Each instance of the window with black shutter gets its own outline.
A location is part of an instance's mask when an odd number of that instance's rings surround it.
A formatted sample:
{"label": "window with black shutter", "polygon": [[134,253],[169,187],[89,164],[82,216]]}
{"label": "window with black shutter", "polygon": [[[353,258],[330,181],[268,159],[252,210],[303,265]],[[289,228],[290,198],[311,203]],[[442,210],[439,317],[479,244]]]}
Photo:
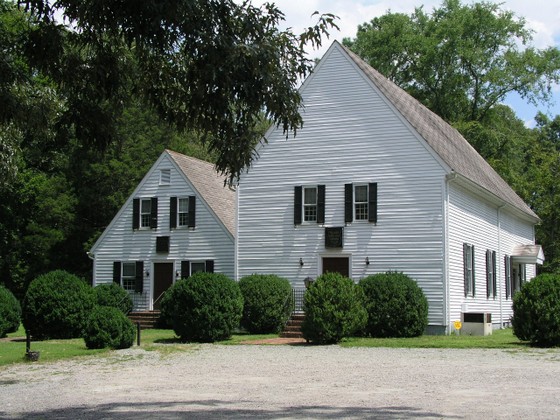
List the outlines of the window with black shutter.
{"label": "window with black shutter", "polygon": [[210,273],[214,273],[214,260],[206,260],[205,263],[205,268],[206,272]]}

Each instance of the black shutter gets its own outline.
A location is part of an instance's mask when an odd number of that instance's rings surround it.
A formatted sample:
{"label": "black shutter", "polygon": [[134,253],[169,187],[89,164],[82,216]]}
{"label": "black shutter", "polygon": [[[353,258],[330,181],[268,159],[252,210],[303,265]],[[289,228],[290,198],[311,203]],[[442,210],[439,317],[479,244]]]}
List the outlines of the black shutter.
{"label": "black shutter", "polygon": [[353,220],[353,184],[345,184],[344,199],[345,207],[345,223],[351,223]]}
{"label": "black shutter", "polygon": [[504,256],[505,281],[506,299],[508,299],[511,295],[511,268],[510,257],[507,255]]}
{"label": "black shutter", "polygon": [[214,260],[206,260],[205,263],[205,269],[207,273],[214,273]]}
{"label": "black shutter", "polygon": [[493,282],[492,283],[491,272],[492,268],[491,263],[492,265],[492,260],[491,251],[487,249],[486,254],[486,272],[487,292],[487,299],[490,298],[491,294],[491,289]]}
{"label": "black shutter", "polygon": [[157,229],[158,215],[158,201],[157,197],[153,197],[152,199],[151,197],[151,213],[150,224],[150,228],[155,229]]}
{"label": "black shutter", "polygon": [[194,228],[196,223],[196,197],[194,196],[189,196],[188,207],[188,227],[190,228]]}
{"label": "black shutter", "polygon": [[318,185],[317,188],[317,223],[320,224],[324,224],[325,222],[325,185]]}
{"label": "black shutter", "polygon": [[492,259],[493,279],[493,297],[496,297],[497,295],[497,282],[496,263],[496,252],[494,251],[492,251],[492,256],[491,254]]}
{"label": "black shutter", "polygon": [[133,202],[133,223],[132,221],[133,227],[132,225],[133,230],[135,230],[139,229],[140,225],[140,199],[134,197]]}
{"label": "black shutter", "polygon": [[369,193],[368,202],[368,221],[377,224],[377,183],[369,183],[369,187],[368,189]]}
{"label": "black shutter", "polygon": [[121,263],[120,261],[116,261],[114,262],[113,263],[113,282],[120,286],[121,282]]}
{"label": "black shutter", "polygon": [[143,283],[144,265],[143,261],[136,261],[136,266],[135,287],[135,292],[140,293],[144,292],[143,291]]}
{"label": "black shutter", "polygon": [[302,187],[300,186],[295,186],[294,189],[294,225],[298,225],[302,223]]}
{"label": "black shutter", "polygon": [[463,253],[464,273],[464,296],[467,297],[468,295],[468,266],[467,262],[468,260],[467,256],[468,252],[468,245],[465,243],[463,243]]}
{"label": "black shutter", "polygon": [[472,268],[472,294],[474,298],[476,291],[475,268],[475,248],[473,244],[471,247]]}
{"label": "black shutter", "polygon": [[177,197],[170,197],[170,229],[173,229],[177,227]]}
{"label": "black shutter", "polygon": [[182,260],[184,261],[181,261],[181,278],[185,279],[189,277],[190,277],[190,261],[186,260]]}

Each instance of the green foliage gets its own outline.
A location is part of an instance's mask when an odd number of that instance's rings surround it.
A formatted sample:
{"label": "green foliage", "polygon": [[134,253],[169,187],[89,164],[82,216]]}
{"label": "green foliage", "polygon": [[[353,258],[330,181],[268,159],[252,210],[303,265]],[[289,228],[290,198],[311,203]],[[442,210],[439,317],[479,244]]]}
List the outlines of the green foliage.
{"label": "green foliage", "polygon": [[92,288],[81,279],[67,272],[60,270],[56,270],[38,277],[30,284],[23,302],[23,324],[26,330],[36,339],[57,338],[61,339],[81,337],[88,316],[95,305],[95,295]]}
{"label": "green foliage", "polygon": [[344,43],[383,74],[414,96],[447,121],[480,121],[493,106],[502,102],[508,93],[516,92],[522,97],[534,103],[540,100],[550,100],[553,85],[560,80],[560,50],[552,47],[542,50],[530,46],[531,34],[523,18],[517,18],[512,12],[502,9],[500,3],[482,2],[462,4],[460,0],[444,0],[439,8],[434,8],[431,14],[426,13],[422,7],[418,8],[410,15],[390,12],[358,27],[356,39],[345,39]]}
{"label": "green foliage", "polygon": [[182,341],[203,342],[212,342],[229,338],[233,330],[238,327],[243,311],[243,300],[238,283],[230,279],[223,274],[198,272],[187,279],[182,279],[176,282],[167,292],[161,303],[162,311],[167,319],[171,319],[173,329]]}
{"label": "green foliage", "polygon": [[308,340],[320,344],[330,344],[340,342],[343,338],[348,337],[362,329],[367,321],[367,314],[363,306],[363,292],[352,280],[337,273],[327,273],[318,277],[311,285],[304,295],[304,304],[305,318],[302,327],[303,336]]}
{"label": "green foliage", "polygon": [[132,323],[120,309],[114,307],[104,306],[96,306],[89,316],[83,334],[83,338],[88,349],[99,349],[108,347],[115,349],[122,349],[132,347],[135,337],[135,329]]}
{"label": "green foliage", "polygon": [[413,279],[403,273],[393,272],[387,272],[369,276],[361,280],[359,284],[365,295],[365,305],[368,315],[368,320],[365,332],[373,337],[414,337],[422,335],[428,324],[428,302],[422,290]]}
{"label": "green foliage", "polygon": [[514,335],[521,340],[528,341],[535,346],[547,347],[560,346],[560,275],[546,274],[541,274],[523,285],[520,291],[515,294],[513,300],[513,312],[512,323]]}
{"label": "green foliage", "polygon": [[254,274],[240,279],[239,285],[244,301],[243,314],[240,325],[252,334],[257,334],[276,333],[280,331],[290,317],[292,306],[292,290],[289,280],[273,275],[264,275]]}
{"label": "green foliage", "polygon": [[[130,92],[147,100],[160,115],[180,128],[194,129],[212,136],[207,139],[208,150],[216,153],[218,170],[228,173],[233,180],[251,162],[260,116],[264,109],[267,118],[287,132],[296,130],[303,124],[298,109],[301,99],[297,90],[300,79],[311,72],[312,63],[306,56],[305,45],[321,46],[321,38],[335,25],[335,17],[328,14],[319,16],[316,24],[297,36],[289,29],[279,29],[285,15],[272,3],[257,7],[248,2],[238,3],[232,0],[200,3],[184,0],[167,2],[163,8],[158,0],[124,0],[107,7],[96,2],[73,0],[52,2],[45,0],[22,1],[34,23],[32,34],[32,45],[37,47],[24,50],[27,58],[39,69],[52,78],[67,95],[69,104],[64,123],[72,123],[81,142],[94,142],[105,146],[115,139],[112,116],[117,115],[123,98],[129,98]],[[59,24],[60,15],[75,28],[69,32]]]}
{"label": "green foliage", "polygon": [[114,307],[126,315],[132,310],[133,306],[132,298],[130,296],[122,287],[114,283],[102,284],[97,286],[93,289],[95,293],[97,305],[102,306]]}
{"label": "green foliage", "polygon": [[11,292],[0,284],[0,338],[5,337],[7,333],[15,332],[19,327],[21,319],[21,308],[19,302]]}

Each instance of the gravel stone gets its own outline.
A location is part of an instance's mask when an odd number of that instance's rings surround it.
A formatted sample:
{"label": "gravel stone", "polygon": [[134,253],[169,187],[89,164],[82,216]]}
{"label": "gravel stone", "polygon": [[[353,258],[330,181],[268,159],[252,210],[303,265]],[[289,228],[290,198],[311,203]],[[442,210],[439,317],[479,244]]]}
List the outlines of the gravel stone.
{"label": "gravel stone", "polygon": [[560,349],[482,350],[364,348],[345,348],[334,346],[285,345],[281,346],[259,345],[230,346],[204,344],[188,346],[188,351],[167,354],[135,348],[111,352],[107,357],[80,358],[53,363],[27,363],[0,368],[0,419],[105,419],[246,418],[251,417],[277,419],[300,418],[370,418],[399,419],[407,418],[512,419],[560,419]]}

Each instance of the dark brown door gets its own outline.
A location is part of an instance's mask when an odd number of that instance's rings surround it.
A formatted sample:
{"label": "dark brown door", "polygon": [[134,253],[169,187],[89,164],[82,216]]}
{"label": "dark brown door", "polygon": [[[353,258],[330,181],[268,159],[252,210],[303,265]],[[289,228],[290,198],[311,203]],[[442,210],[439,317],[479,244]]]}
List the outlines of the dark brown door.
{"label": "dark brown door", "polygon": [[153,297],[154,301],[153,308],[155,310],[159,310],[162,296],[165,291],[172,285],[173,281],[173,263],[154,263],[154,286]]}
{"label": "dark brown door", "polygon": [[330,257],[328,258],[323,258],[323,273],[332,272],[339,273],[349,278],[349,257]]}

